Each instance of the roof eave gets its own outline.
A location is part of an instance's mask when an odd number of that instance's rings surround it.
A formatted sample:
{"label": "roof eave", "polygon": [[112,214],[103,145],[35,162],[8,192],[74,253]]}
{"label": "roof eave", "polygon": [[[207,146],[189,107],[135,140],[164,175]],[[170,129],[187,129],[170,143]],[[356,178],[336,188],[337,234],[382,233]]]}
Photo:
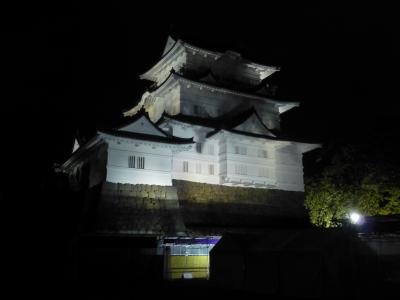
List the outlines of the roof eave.
{"label": "roof eave", "polygon": [[156,89],[152,91],[146,91],[142,96],[139,102],[133,107],[123,112],[123,116],[126,117],[133,116],[138,113],[143,106],[145,102],[145,99],[150,96],[156,96],[163,92],[167,86],[168,87],[171,83],[172,82],[176,82],[175,73],[171,72],[169,76],[164,80],[164,82],[159,85],[158,85]]}
{"label": "roof eave", "polygon": [[322,144],[316,143],[304,143],[298,142],[298,143],[300,147],[301,152],[304,153],[309,152],[316,149],[321,148],[322,148]]}
{"label": "roof eave", "polygon": [[294,102],[282,103],[282,102],[277,104],[278,108],[280,114],[282,114],[296,107],[299,107],[300,105],[300,103],[298,102]]}
{"label": "roof eave", "polygon": [[67,173],[70,168],[75,164],[84,153],[103,142],[100,138],[98,132],[95,136],[82,146],[69,157],[61,166],[57,167],[57,171],[65,173]]}
{"label": "roof eave", "polygon": [[[146,135],[148,137],[152,137],[151,135],[141,134],[134,136],[133,137],[134,133],[121,131],[108,131],[102,130],[104,131],[98,131],[99,134],[106,137],[108,136],[121,138],[131,140],[137,140],[149,142],[154,143],[164,144],[177,145],[175,146],[192,144],[194,143],[193,138],[187,139],[179,138],[179,140],[178,141],[176,137],[169,139],[166,137],[153,136],[156,138],[160,138],[165,140],[156,140],[146,139]],[[129,134],[133,134],[130,137]]]}
{"label": "roof eave", "polygon": [[[210,84],[193,80],[191,79],[186,78],[186,77],[176,73],[172,73],[174,78],[180,80],[185,81],[194,85],[199,85],[205,88],[215,91],[219,91],[223,93],[228,93],[241,96],[247,98],[256,99],[264,101],[278,106],[291,105],[289,109],[293,107],[299,106],[301,104],[298,102],[285,102],[278,100],[276,100],[258,95],[232,90],[224,87],[214,86]],[[158,87],[157,89],[153,92],[158,91]],[[162,85],[158,86],[162,88]]]}
{"label": "roof eave", "polygon": [[139,78],[143,80],[143,79],[151,81],[156,82],[155,77],[156,77],[156,73],[160,70],[165,63],[166,61],[170,60],[177,55],[179,51],[182,47],[183,50],[183,45],[181,41],[182,40],[177,39],[175,43],[164,56],[162,56],[160,60],[155,64],[147,71],[139,76]]}

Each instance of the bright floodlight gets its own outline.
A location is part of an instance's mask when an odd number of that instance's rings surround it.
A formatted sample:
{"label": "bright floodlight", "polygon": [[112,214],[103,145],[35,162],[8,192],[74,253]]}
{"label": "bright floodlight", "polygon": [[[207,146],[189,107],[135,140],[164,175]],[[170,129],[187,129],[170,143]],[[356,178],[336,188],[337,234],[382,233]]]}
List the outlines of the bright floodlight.
{"label": "bright floodlight", "polygon": [[351,213],[350,214],[350,219],[351,223],[355,224],[359,224],[361,220],[361,215],[359,213],[353,212]]}

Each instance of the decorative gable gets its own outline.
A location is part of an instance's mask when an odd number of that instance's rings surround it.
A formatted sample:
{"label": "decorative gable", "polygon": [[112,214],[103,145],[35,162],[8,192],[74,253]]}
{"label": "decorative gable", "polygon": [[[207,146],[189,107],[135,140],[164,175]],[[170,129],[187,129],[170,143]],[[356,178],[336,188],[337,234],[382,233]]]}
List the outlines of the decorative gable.
{"label": "decorative gable", "polygon": [[78,140],[75,138],[72,152],[73,153],[79,149],[80,147]]}
{"label": "decorative gable", "polygon": [[163,56],[170,51],[173,46],[175,45],[176,41],[170,36],[169,35],[163,52],[162,55]]}
{"label": "decorative gable", "polygon": [[118,131],[122,131],[136,133],[142,134],[159,136],[163,137],[167,137],[168,135],[154,125],[153,124],[146,115],[145,115],[140,116],[140,117],[128,124],[119,128],[118,127]]}
{"label": "decorative gable", "polygon": [[256,134],[265,135],[275,137],[275,135],[270,131],[268,129],[262,122],[258,116],[254,113],[253,112],[246,120],[235,127],[233,127],[234,130],[251,133]]}

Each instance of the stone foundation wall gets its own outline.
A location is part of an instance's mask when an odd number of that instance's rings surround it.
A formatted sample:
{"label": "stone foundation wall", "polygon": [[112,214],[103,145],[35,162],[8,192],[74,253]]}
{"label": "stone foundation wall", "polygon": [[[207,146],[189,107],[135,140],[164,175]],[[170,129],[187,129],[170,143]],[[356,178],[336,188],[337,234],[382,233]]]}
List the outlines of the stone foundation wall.
{"label": "stone foundation wall", "polygon": [[242,227],[267,225],[280,219],[299,219],[306,218],[306,212],[303,204],[304,200],[304,193],[278,190],[255,188],[231,187],[177,180],[173,180],[173,184],[177,190],[179,200],[185,223],[188,226],[194,225],[205,226],[238,226]]}
{"label": "stone foundation wall", "polygon": [[274,205],[274,202],[279,201],[287,202],[293,200],[300,200],[303,196],[303,192],[295,192],[271,189],[257,188],[233,187],[194,182],[179,180],[173,180],[173,185],[177,188],[179,199],[182,200],[193,203],[244,203],[257,205],[258,204],[267,204]]}
{"label": "stone foundation wall", "polygon": [[171,186],[120,184],[105,182],[102,187],[100,203],[98,208],[97,231],[110,232],[148,234],[183,233],[185,229],[180,213],[178,199],[176,189]]}
{"label": "stone foundation wall", "polygon": [[136,204],[136,206],[148,209],[179,208],[177,192],[175,187],[171,186],[146,185],[142,184],[123,184],[104,182],[102,192],[103,196],[109,196],[116,197],[122,201],[126,200]]}
{"label": "stone foundation wall", "polygon": [[269,224],[277,220],[302,218],[306,216],[303,204],[303,193],[264,189],[236,187],[231,187],[178,180],[174,180],[172,186],[119,184],[106,182],[102,185],[101,196],[97,210],[96,231],[146,234],[170,234],[185,233],[187,226],[218,227],[258,227]]}

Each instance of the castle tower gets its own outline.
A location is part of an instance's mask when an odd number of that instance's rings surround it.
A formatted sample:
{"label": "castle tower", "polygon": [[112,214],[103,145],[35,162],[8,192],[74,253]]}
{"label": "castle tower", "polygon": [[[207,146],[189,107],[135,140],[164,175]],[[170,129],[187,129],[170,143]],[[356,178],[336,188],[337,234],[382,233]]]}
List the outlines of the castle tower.
{"label": "castle tower", "polygon": [[[223,235],[223,227],[265,226],[270,217],[299,218],[305,217],[302,202],[304,188],[302,154],[321,145],[279,137],[281,114],[300,104],[296,102],[279,101],[269,96],[273,94],[264,80],[279,69],[254,63],[245,59],[238,53],[231,51],[220,53],[202,49],[169,37],[160,60],[140,77],[153,83],[136,105],[123,113],[127,121],[116,128],[99,130],[93,138],[78,148],[57,170],[68,175],[71,187],[77,190],[100,188],[99,199],[86,201],[95,203],[95,220],[89,229],[97,234],[137,236],[151,236],[158,239],[157,246],[158,252],[164,255],[164,276],[169,279],[180,278],[209,278],[209,253]],[[201,231],[208,226],[213,226],[213,232]]]}
{"label": "castle tower", "polygon": [[141,79],[150,81],[154,84],[142,97],[136,106],[124,112],[124,116],[132,116],[144,107],[153,122],[158,121],[164,112],[170,115],[180,114],[208,118],[214,118],[229,114],[233,115],[238,112],[242,112],[250,108],[254,107],[267,127],[271,129],[280,129],[280,114],[300,104],[296,102],[280,101],[269,98],[270,93],[264,79],[280,70],[276,67],[266,66],[254,63],[242,58],[240,54],[232,51],[221,53],[210,51],[193,46],[180,40],[174,40],[169,37],[164,50],[162,58],[149,70],[140,76]]}

